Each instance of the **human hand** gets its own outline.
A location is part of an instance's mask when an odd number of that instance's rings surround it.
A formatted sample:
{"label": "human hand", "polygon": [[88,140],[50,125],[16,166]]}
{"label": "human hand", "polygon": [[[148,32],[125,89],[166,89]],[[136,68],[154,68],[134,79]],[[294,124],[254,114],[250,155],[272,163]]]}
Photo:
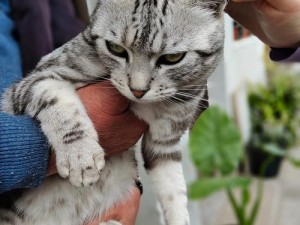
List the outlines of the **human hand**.
{"label": "human hand", "polygon": [[272,47],[282,48],[287,47],[300,47],[300,0],[231,0],[228,4],[226,8],[227,13],[234,19],[249,30],[255,35],[268,45]]}
{"label": "human hand", "polygon": [[123,96],[108,82],[103,82],[101,83],[88,86],[77,91],[84,105],[89,116],[93,123],[95,128],[98,132],[100,145],[103,147],[107,155],[111,155],[119,153],[134,145],[140,138],[145,131],[147,127],[145,123],[135,117],[129,109],[129,101]]}
{"label": "human hand", "polygon": [[108,210],[105,214],[98,218],[85,224],[86,225],[99,225],[100,222],[105,222],[110,220],[114,220],[119,222],[123,225],[134,225],[136,220],[137,215],[140,203],[140,196],[141,196],[140,192],[138,188],[134,188],[134,189],[129,198],[124,201],[117,204],[112,208]]}
{"label": "human hand", "polygon": [[[129,101],[118,92],[111,84],[106,82],[92,85],[82,88],[77,91],[85,107],[87,112],[97,131],[99,136],[99,141],[108,156],[116,154],[126,150],[137,142],[147,128],[147,125],[143,122],[137,119],[129,110]],[[134,188],[129,198],[124,201],[117,204],[103,215],[85,224],[86,225],[97,225],[101,222],[112,220],[120,221],[124,225],[134,225],[139,208],[141,191],[137,188]],[[55,159],[54,154],[52,153],[48,169],[48,175],[56,174]]]}
{"label": "human hand", "polygon": [[[124,97],[108,82],[103,82],[101,83],[95,84],[79,89],[77,92],[86,109],[88,115],[92,121],[96,130],[98,131],[100,145],[103,147],[108,156],[119,153],[126,150],[138,141],[147,128],[147,125],[143,122],[137,119],[129,110],[129,101]],[[48,169],[48,175],[56,174],[55,160],[54,155],[52,155]]]}

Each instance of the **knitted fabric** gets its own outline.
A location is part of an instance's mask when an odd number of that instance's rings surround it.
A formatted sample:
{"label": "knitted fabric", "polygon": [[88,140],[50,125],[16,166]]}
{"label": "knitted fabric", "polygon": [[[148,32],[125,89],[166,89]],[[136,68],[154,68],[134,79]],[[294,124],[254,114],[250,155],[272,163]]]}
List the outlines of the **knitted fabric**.
{"label": "knitted fabric", "polygon": [[[48,146],[46,140],[41,131],[37,122],[26,116],[12,116],[0,112],[0,193],[1,193],[18,188],[30,188],[38,186],[44,180],[48,164],[49,156]],[[22,77],[20,53],[18,45],[12,36],[13,30],[13,23],[9,17],[10,10],[8,0],[0,0],[0,94],[3,93],[4,89]]]}

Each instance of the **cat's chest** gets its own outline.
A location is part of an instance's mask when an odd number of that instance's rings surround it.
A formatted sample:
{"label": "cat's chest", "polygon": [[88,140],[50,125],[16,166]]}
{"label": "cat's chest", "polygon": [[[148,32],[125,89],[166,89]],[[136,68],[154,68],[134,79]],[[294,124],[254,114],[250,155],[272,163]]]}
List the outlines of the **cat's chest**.
{"label": "cat's chest", "polygon": [[174,121],[181,121],[187,119],[193,115],[196,109],[193,104],[182,104],[180,105],[178,104],[174,106],[170,107],[170,106],[158,103],[150,104],[145,104],[131,103],[131,107],[130,108],[133,113],[139,118],[143,120],[149,124],[149,125],[156,120],[161,119],[170,119]]}
{"label": "cat's chest", "polygon": [[150,125],[156,122],[156,121],[172,117],[175,118],[179,117],[178,114],[180,113],[178,109],[171,109],[166,106],[162,104],[157,103],[149,104],[144,104],[132,103],[131,106],[131,110],[136,116],[144,121]]}
{"label": "cat's chest", "polygon": [[166,138],[170,137],[175,133],[180,133],[184,131],[188,128],[190,121],[194,114],[194,112],[190,106],[189,111],[183,106],[177,107],[179,108],[174,107],[170,108],[170,107],[158,104],[137,104],[133,103],[131,106],[131,109],[136,116],[141,119],[147,123],[152,134],[155,135]]}
{"label": "cat's chest", "polygon": [[131,111],[140,119],[144,121],[148,124],[151,124],[156,118],[157,120],[158,115],[157,114],[157,110],[155,108],[148,105],[145,105],[133,103],[131,105]]}

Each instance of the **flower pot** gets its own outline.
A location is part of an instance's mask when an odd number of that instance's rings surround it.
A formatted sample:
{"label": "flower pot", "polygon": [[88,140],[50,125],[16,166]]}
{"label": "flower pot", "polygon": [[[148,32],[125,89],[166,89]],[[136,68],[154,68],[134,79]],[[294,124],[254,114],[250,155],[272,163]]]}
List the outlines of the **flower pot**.
{"label": "flower pot", "polygon": [[273,157],[273,158],[268,164],[263,174],[261,174],[261,169],[264,165],[264,163],[272,156],[268,153],[267,153],[260,149],[254,148],[253,146],[249,146],[248,148],[247,146],[247,150],[249,165],[251,174],[255,176],[261,176],[267,178],[272,178],[277,176],[280,170],[280,168],[282,161],[282,157],[274,156]]}

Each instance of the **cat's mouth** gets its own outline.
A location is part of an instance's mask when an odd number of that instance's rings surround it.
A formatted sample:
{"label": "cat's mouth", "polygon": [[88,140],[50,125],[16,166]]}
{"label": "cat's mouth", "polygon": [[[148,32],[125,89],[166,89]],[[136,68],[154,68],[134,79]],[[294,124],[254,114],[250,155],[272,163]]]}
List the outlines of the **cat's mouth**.
{"label": "cat's mouth", "polygon": [[154,99],[140,98],[130,97],[124,96],[126,97],[131,101],[136,103],[143,104],[157,103],[163,101],[158,99]]}
{"label": "cat's mouth", "polygon": [[165,101],[167,99],[163,98],[154,98],[149,95],[145,95],[142,97],[137,97],[134,95],[129,93],[125,93],[127,94],[121,92],[121,94],[125,97],[130,101],[135,103],[144,104],[160,103]]}
{"label": "cat's mouth", "polygon": [[133,89],[126,85],[121,84],[113,79],[111,81],[113,85],[119,92],[121,94],[125,97],[130,101],[135,103],[144,104],[158,103],[167,102],[172,102],[172,98],[174,100],[173,98],[176,97],[177,89],[173,88],[167,88],[163,90],[150,89],[144,90],[139,90]]}

